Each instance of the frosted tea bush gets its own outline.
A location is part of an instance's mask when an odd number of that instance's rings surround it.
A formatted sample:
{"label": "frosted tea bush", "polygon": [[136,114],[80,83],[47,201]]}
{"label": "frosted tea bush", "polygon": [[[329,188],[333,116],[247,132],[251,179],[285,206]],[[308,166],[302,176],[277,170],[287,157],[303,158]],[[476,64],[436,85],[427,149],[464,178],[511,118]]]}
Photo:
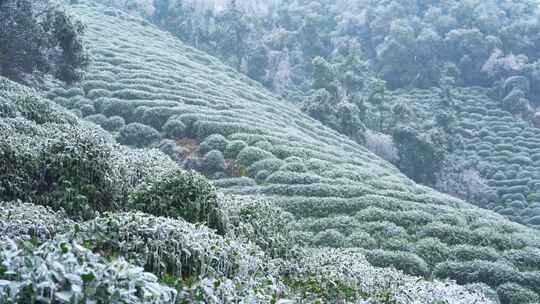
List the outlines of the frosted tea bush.
{"label": "frosted tea bush", "polygon": [[112,300],[127,303],[171,303],[175,301],[176,293],[174,289],[160,284],[157,277],[144,271],[142,267],[136,267],[121,259],[115,259],[110,262],[78,244],[67,239],[60,238],[35,247],[30,242],[25,242],[19,245],[12,241],[6,241],[0,242],[0,258],[2,269],[0,276],[0,302],[11,303],[54,302],[61,303],[89,301],[108,303]]}
{"label": "frosted tea bush", "polygon": [[212,150],[217,150],[223,152],[226,148],[229,142],[228,141],[225,137],[219,134],[214,134],[209,136],[200,144],[199,148],[199,152],[203,155]]}
{"label": "frosted tea bush", "polygon": [[129,206],[134,209],[160,216],[166,216],[176,218],[182,218],[189,222],[198,223],[205,223],[209,226],[223,232],[223,225],[221,212],[218,208],[217,201],[217,195],[215,187],[200,174],[193,171],[185,171],[177,169],[166,173],[155,179],[150,178],[145,180],[136,187],[129,195]]}
{"label": "frosted tea bush", "polygon": [[216,172],[223,171],[225,168],[225,160],[223,155],[221,151],[217,150],[212,150],[210,151],[204,155],[202,162],[204,169],[208,171],[209,172]]}
{"label": "frosted tea bush", "polygon": [[163,131],[168,138],[174,138],[172,139],[180,138],[184,137],[186,129],[185,125],[182,121],[174,119],[171,119],[166,122],[163,126]]}
{"label": "frosted tea bush", "polygon": [[158,131],[151,127],[143,124],[137,123],[130,123],[120,129],[117,139],[119,143],[131,146],[138,147],[143,147],[151,145],[155,143],[160,140],[160,135]]}
{"label": "frosted tea bush", "polygon": [[57,235],[66,232],[74,227],[75,222],[69,219],[65,213],[61,212],[55,212],[49,208],[32,204],[18,202],[0,202],[0,240],[6,241],[11,240],[19,241],[24,240],[33,240],[37,242],[43,242],[51,239]]}

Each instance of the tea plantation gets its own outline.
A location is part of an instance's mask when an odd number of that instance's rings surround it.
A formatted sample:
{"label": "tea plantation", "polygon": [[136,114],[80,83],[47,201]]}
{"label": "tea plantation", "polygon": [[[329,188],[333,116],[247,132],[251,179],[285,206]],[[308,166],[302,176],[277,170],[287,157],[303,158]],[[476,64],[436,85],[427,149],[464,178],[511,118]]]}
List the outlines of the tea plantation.
{"label": "tea plantation", "polygon": [[[296,243],[290,224],[294,216],[266,201],[223,195],[203,176],[195,172],[182,170],[166,155],[154,149],[133,149],[118,145],[107,132],[91,123],[85,122],[48,100],[38,97],[37,92],[0,78],[0,231],[0,303],[313,303],[330,302],[407,303],[411,300],[426,304],[441,299],[453,303],[491,303],[479,290],[485,286],[475,285],[465,288],[452,282],[424,280],[396,270],[377,268],[370,265],[361,249],[328,249],[309,250]],[[533,293],[516,285],[521,296],[535,297]]]}
{"label": "tea plantation", "polygon": [[[421,132],[436,125],[436,114],[439,109],[444,108],[453,118],[450,134],[458,143],[452,151],[447,151],[447,158],[462,171],[471,169],[479,173],[484,182],[489,188],[490,195],[485,196],[483,200],[472,202],[480,206],[497,212],[517,222],[539,229],[540,195],[540,129],[521,117],[504,110],[499,101],[489,97],[489,89],[474,88],[452,88],[450,100],[439,89],[425,90],[393,91],[391,108],[397,104],[406,104],[412,114],[404,124]],[[385,114],[390,120],[393,114],[388,111]]]}
{"label": "tea plantation", "polygon": [[[399,172],[397,168],[304,114],[293,105],[277,98],[257,84],[211,57],[186,45],[142,20],[110,8],[88,5],[73,5],[68,10],[88,26],[84,38],[93,57],[83,83],[72,88],[57,86],[45,94],[48,98],[106,129],[121,143],[140,150],[126,150],[119,155],[134,153],[149,158],[144,147],[158,147],[173,160],[161,161],[156,179],[144,179],[145,174],[153,175],[154,170],[134,170],[134,176],[121,174],[123,178],[136,182],[112,193],[103,200],[95,196],[104,193],[94,191],[83,200],[85,209],[79,210],[69,199],[37,202],[56,209],[61,206],[78,219],[93,219],[93,224],[81,226],[83,239],[104,225],[113,225],[114,235],[128,242],[128,246],[108,236],[87,242],[106,246],[97,251],[104,253],[120,251],[147,270],[168,269],[169,262],[159,265],[135,244],[146,244],[166,256],[159,256],[167,261],[180,261],[181,256],[163,246],[177,246],[166,241],[161,245],[140,241],[157,236],[144,230],[128,235],[124,230],[150,226],[171,236],[178,228],[193,231],[197,228],[180,220],[157,219],[140,213],[108,215],[108,220],[95,219],[94,209],[103,212],[127,209],[138,210],[160,216],[179,214],[189,221],[198,222],[206,215],[213,229],[224,232],[227,225],[221,222],[215,204],[189,196],[191,192],[177,198],[178,185],[197,185],[199,178],[180,176],[168,172],[179,163],[185,168],[201,170],[233,203],[224,204],[229,214],[239,202],[265,199],[288,214],[286,239],[305,248],[320,248],[310,255],[299,258],[303,276],[285,278],[271,272],[267,275],[277,277],[292,294],[301,298],[311,298],[305,291],[321,290],[329,258],[340,266],[330,271],[343,279],[343,266],[359,275],[353,280],[346,276],[339,295],[325,294],[326,300],[338,298],[348,300],[359,295],[357,285],[380,286],[379,281],[364,280],[362,273],[374,273],[365,269],[363,260],[377,267],[393,267],[410,275],[433,279],[451,279],[500,299],[501,303],[533,303],[540,299],[540,241],[537,231],[509,220],[500,214],[482,209],[415,183]],[[498,160],[504,158],[504,141],[485,148],[494,156],[482,159],[486,168],[495,168],[505,176],[492,179],[501,190],[500,195],[515,195],[510,200],[518,202],[517,193],[522,195],[532,203],[521,209],[534,208],[533,200],[536,158],[532,155],[518,154],[524,160],[514,160],[530,172],[527,177],[509,174],[513,160],[509,160],[509,167],[496,167]],[[273,257],[277,247],[291,249],[294,245],[276,246],[284,238],[266,234],[261,221],[272,227],[283,226],[257,217],[258,205],[252,203],[236,216],[255,221],[251,229],[236,229]],[[472,155],[483,153],[476,141],[489,139],[490,132],[507,132],[507,139],[516,140],[534,131],[525,127],[515,135],[505,126],[520,126],[499,110],[490,110],[493,122],[480,140],[470,135],[465,149]],[[220,261],[217,274],[231,278],[227,292],[219,291],[220,296],[229,297],[268,296],[270,287],[252,286],[262,295],[232,288],[241,276],[231,271],[227,257],[215,257]],[[472,121],[460,132],[468,134],[480,117],[487,120],[489,115],[473,114],[472,100],[483,98],[473,89],[461,92],[469,108],[460,115]],[[463,300],[444,295],[454,289],[431,287],[433,294],[443,293],[432,298],[418,296],[425,291],[412,292],[423,304],[447,298],[448,303],[474,303],[465,292]],[[408,289],[400,285],[389,293],[375,296],[383,303],[410,303],[402,292]],[[205,275],[206,262],[187,269],[186,274]],[[261,258],[257,250],[241,248],[246,260]],[[107,189],[112,180],[105,178],[97,190]],[[202,197],[212,196],[205,190],[195,187]],[[534,149],[529,140],[518,149]],[[185,273],[173,265],[171,274]],[[366,286],[364,296],[376,294]],[[144,157],[137,165],[150,166]],[[40,247],[38,255],[44,254],[48,247]],[[117,157],[125,163],[132,157]],[[391,279],[392,275],[383,274],[384,280]],[[267,266],[279,272],[280,266]],[[280,249],[287,256],[296,254]],[[181,205],[187,200],[195,205]],[[534,221],[532,214],[526,223]]]}

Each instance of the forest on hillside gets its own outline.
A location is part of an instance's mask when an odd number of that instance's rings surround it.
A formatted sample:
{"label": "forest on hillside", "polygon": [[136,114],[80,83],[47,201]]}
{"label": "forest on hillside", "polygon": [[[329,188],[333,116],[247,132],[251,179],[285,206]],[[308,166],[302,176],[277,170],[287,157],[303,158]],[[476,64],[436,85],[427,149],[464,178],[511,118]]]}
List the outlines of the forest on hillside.
{"label": "forest on hillside", "polygon": [[532,0],[359,0],[41,0],[0,0],[0,304],[121,303],[206,303],[533,304],[540,302],[540,3]]}
{"label": "forest on hillside", "polygon": [[[338,80],[342,99],[351,93],[359,93],[364,87],[353,78],[360,78],[365,81],[366,73],[383,81],[388,89],[444,87],[450,85],[507,88],[510,84],[503,85],[512,76],[522,76],[521,93],[514,93],[538,106],[539,88],[534,84],[540,79],[540,70],[537,51],[539,43],[538,4],[535,0],[512,1],[354,1],[312,1],[306,0],[284,1],[244,1],[134,0],[123,3],[103,0],[138,12],[190,44],[219,57],[242,72],[284,96],[300,101],[310,90],[320,89],[316,82],[317,67],[326,63],[335,67],[341,77],[350,78],[345,82]],[[508,103],[508,109],[519,111],[527,110],[528,103],[522,104]],[[349,65],[344,72],[335,66],[348,60],[357,60],[359,65]]]}

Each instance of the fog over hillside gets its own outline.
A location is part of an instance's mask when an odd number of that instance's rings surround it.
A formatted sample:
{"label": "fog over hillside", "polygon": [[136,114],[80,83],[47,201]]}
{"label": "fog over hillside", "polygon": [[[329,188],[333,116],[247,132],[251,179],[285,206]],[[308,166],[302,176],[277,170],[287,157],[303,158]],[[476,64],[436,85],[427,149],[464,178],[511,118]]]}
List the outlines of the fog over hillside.
{"label": "fog over hillside", "polygon": [[534,304],[540,302],[540,9],[536,0],[492,1],[294,0],[290,1],[190,0],[80,0],[58,1],[3,0],[0,5],[0,303],[317,303]]}

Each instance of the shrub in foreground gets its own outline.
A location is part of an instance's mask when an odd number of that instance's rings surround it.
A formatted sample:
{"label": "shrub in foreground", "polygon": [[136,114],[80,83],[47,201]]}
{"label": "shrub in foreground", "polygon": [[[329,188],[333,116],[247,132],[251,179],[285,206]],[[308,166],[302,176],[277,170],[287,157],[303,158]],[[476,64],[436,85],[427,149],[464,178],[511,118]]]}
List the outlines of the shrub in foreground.
{"label": "shrub in foreground", "polygon": [[[183,220],[163,217],[157,217],[140,212],[130,212],[126,213],[108,213],[84,224],[77,236],[81,241],[92,246],[94,251],[104,251],[122,255],[136,265],[140,266],[153,273],[160,276],[168,274],[180,277],[197,276],[223,276],[232,277],[247,269],[240,268],[243,259],[250,257],[251,253],[259,250],[254,246],[242,245],[235,241],[223,238],[207,227],[194,225]],[[257,267],[258,263],[252,266]]]}
{"label": "shrub in foreground", "polygon": [[[29,123],[19,122],[19,127],[25,127],[28,134],[15,133],[10,129],[3,129],[8,135],[9,140],[0,140],[0,199],[8,201],[19,199],[50,207],[54,210],[64,209],[67,214],[75,218],[87,219],[93,217],[96,211],[104,211],[114,209],[120,194],[120,182],[117,178],[117,172],[114,166],[110,161],[114,154],[111,145],[104,141],[104,134],[74,127],[64,126],[66,133],[59,132],[51,128],[38,128]],[[40,138],[50,135],[50,131],[54,134],[45,141]]]}
{"label": "shrub in foreground", "polygon": [[[161,304],[172,303],[177,291],[169,287],[159,284],[157,276],[144,272],[143,268],[134,266],[121,259],[114,259],[110,262],[78,244],[67,239],[60,238],[46,243],[36,248],[29,242],[18,244],[11,242],[0,242],[0,271],[0,303],[113,303],[152,303]],[[38,301],[39,297],[43,297],[44,302]]]}
{"label": "shrub in foreground", "polygon": [[16,201],[18,202],[0,202],[0,241],[10,239],[17,241],[24,240],[32,240],[38,242],[43,242],[51,239],[58,234],[64,233],[76,224],[69,219],[64,212],[56,212],[47,207]]}
{"label": "shrub in foreground", "polygon": [[214,228],[223,233],[224,229],[221,213],[218,207],[216,190],[214,186],[203,176],[193,171],[174,170],[157,179],[148,179],[135,188],[129,195],[130,207],[134,209],[158,216],[179,217],[193,223],[207,223],[209,227]]}

